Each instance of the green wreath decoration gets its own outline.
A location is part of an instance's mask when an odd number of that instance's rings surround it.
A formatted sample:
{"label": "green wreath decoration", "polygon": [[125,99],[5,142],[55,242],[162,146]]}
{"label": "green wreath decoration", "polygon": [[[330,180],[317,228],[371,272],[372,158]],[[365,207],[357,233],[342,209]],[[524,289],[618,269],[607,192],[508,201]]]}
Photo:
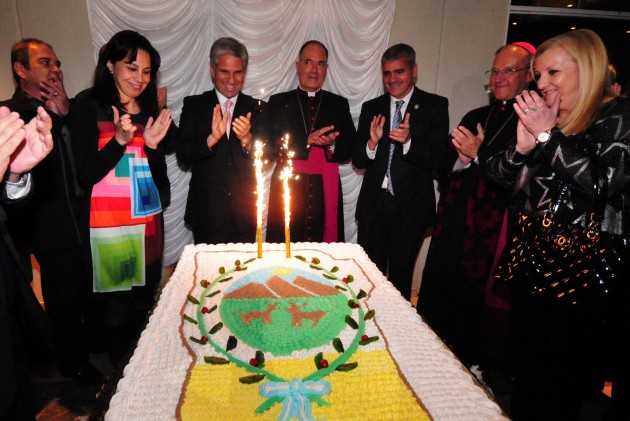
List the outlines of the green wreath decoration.
{"label": "green wreath decoration", "polygon": [[212,336],[224,327],[223,322],[219,322],[210,328],[206,324],[205,315],[217,310],[217,304],[209,308],[205,305],[206,301],[221,292],[216,286],[233,280],[233,273],[248,270],[247,264],[257,259],[253,258],[243,262],[236,260],[232,269],[219,268],[219,275],[211,282],[204,280],[199,282],[203,290],[198,299],[188,294],[187,300],[196,306],[195,318],[184,314],[183,319],[198,326],[200,337],[189,336],[190,341],[202,346],[209,345],[218,353],[226,357],[204,356],[204,361],[209,364],[218,365],[233,363],[253,374],[239,378],[240,383],[251,384],[260,382],[265,378],[270,379],[269,383],[287,385],[280,394],[276,392],[263,391],[265,385],[261,386],[261,394],[268,398],[255,411],[260,415],[278,403],[284,402],[283,409],[287,416],[294,414],[296,402],[287,402],[295,398],[299,404],[308,406],[305,412],[310,414],[310,400],[321,406],[330,404],[320,397],[330,391],[329,385],[318,383],[334,371],[347,372],[357,368],[359,362],[348,362],[358,348],[378,340],[378,336],[369,337],[364,333],[366,322],[374,317],[376,311],[372,309],[365,313],[361,300],[368,296],[362,289],[356,294],[350,285],[355,280],[351,274],[341,278],[337,275],[339,269],[336,265],[330,269],[323,267],[319,258],[315,257],[309,259],[298,255],[296,259],[309,264],[310,268],[322,272],[323,277],[336,283],[335,288],[349,295],[348,306],[357,310],[358,322],[352,315],[346,315],[345,323],[357,332],[347,349],[339,338],[333,339],[332,346],[340,354],[331,362],[326,361],[321,352],[314,357],[315,371],[301,379],[286,380],[265,369],[264,353],[257,350],[249,363],[229,353],[238,346],[238,339],[230,334],[225,348],[218,344]]}

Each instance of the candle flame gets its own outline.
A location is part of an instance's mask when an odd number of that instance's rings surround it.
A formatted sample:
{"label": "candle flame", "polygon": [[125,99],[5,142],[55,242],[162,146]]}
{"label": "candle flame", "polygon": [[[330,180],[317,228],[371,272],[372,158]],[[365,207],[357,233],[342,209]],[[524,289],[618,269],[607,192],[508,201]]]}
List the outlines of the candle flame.
{"label": "candle flame", "polygon": [[291,196],[290,192],[289,181],[292,177],[293,171],[293,166],[292,159],[295,153],[291,150],[289,150],[289,137],[286,133],[283,139],[283,149],[285,150],[287,158],[285,167],[281,170],[280,177],[283,182],[284,194],[285,218],[285,227],[290,227],[290,204]]}

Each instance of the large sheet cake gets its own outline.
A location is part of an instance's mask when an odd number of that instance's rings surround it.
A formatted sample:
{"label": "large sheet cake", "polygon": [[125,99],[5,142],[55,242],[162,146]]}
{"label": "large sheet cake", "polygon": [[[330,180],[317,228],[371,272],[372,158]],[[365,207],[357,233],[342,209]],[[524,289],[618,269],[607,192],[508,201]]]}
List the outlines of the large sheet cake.
{"label": "large sheet cake", "polygon": [[256,257],[256,244],[199,245],[186,248],[171,279],[167,284],[111,401],[106,420],[266,420],[289,419],[364,420],[493,420],[504,419],[501,410],[474,381],[470,375],[368,258],[359,245],[292,243],[291,258],[286,257],[284,244],[264,244],[262,260]]}

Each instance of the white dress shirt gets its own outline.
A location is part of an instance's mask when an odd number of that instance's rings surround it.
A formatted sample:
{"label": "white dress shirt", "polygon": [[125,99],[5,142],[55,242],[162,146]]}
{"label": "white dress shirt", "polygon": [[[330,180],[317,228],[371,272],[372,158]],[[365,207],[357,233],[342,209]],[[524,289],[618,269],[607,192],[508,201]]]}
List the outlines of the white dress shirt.
{"label": "white dress shirt", "polygon": [[[405,113],[411,97],[414,90],[412,89],[406,96],[402,98],[403,102],[400,112],[401,112],[402,119],[401,124],[405,119]],[[395,113],[396,109],[396,102],[400,99],[390,96],[390,115],[391,117],[389,123],[391,132],[393,121],[393,117]],[[366,144],[366,149],[367,155],[369,159],[375,159],[377,150],[379,145],[383,139],[381,139],[373,151],[371,151],[368,144]],[[409,136],[407,140],[403,144],[403,155],[407,154],[409,150],[411,142],[411,136]],[[387,175],[385,175],[382,185],[382,188],[387,189]]]}

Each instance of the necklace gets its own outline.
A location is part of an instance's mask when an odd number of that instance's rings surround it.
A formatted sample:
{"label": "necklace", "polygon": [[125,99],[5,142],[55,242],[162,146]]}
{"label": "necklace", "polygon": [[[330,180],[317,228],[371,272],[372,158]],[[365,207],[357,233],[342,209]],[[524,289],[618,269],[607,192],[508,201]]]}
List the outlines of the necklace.
{"label": "necklace", "polygon": [[[305,134],[308,138],[309,133],[308,130],[306,123],[306,118],[305,118],[301,102],[298,91],[299,88],[295,90],[296,94],[301,113],[302,118],[305,132]],[[323,101],[324,91],[322,90],[321,92],[322,94],[319,101],[314,118],[313,119],[313,125],[315,124],[319,111],[321,104]],[[311,128],[313,127],[312,125]]]}
{"label": "necklace", "polygon": [[[512,118],[515,114],[515,113],[514,109],[508,118],[507,118],[503,124],[490,140],[486,143],[486,147],[490,145],[496,138],[503,129]],[[496,103],[494,103],[490,110],[483,127],[484,134],[485,134],[487,126],[488,123],[491,115],[492,115],[496,105]]]}

